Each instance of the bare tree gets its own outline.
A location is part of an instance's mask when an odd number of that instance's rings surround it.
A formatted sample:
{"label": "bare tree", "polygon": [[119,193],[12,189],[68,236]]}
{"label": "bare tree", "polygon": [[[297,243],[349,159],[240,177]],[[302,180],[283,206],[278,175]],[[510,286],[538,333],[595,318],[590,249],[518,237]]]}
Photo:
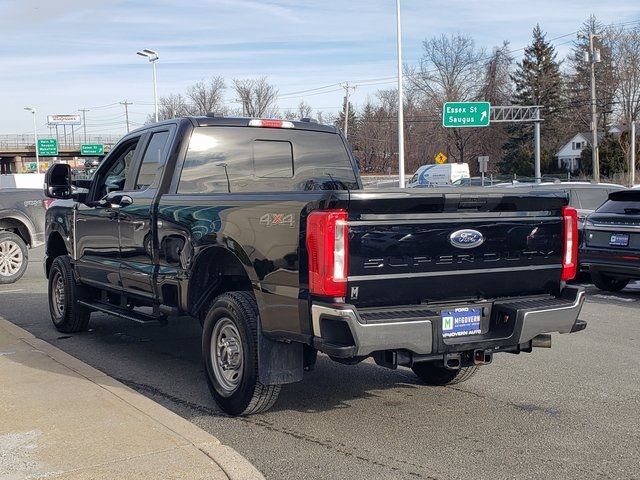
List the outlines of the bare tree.
{"label": "bare tree", "polygon": [[305,118],[311,118],[313,113],[313,108],[303,100],[301,100],[298,106],[298,111],[297,111],[299,120],[300,119]]}
{"label": "bare tree", "polygon": [[615,96],[620,123],[626,123],[632,120],[637,122],[640,118],[640,27],[636,27],[628,30],[620,29],[612,34],[613,39],[612,44],[612,59],[615,66],[618,82]]}
{"label": "bare tree", "polygon": [[205,115],[212,112],[223,115],[227,112],[224,103],[224,92],[226,88],[225,82],[222,77],[212,77],[208,82],[203,80],[196,83],[188,88],[186,95],[190,102],[189,111],[189,115]]}
{"label": "bare tree", "polygon": [[278,89],[273,85],[268,83],[266,77],[262,77],[258,79],[234,79],[233,82],[236,93],[242,105],[243,115],[251,117],[273,117],[277,116],[277,107],[276,102],[278,94]]}
{"label": "bare tree", "polygon": [[[189,108],[186,100],[184,96],[180,94],[171,94],[159,98],[159,120],[165,120],[183,116],[189,115]],[[152,116],[149,117],[154,120]]]}
{"label": "bare tree", "polygon": [[[486,84],[485,66],[487,62],[484,48],[476,48],[474,40],[469,36],[455,35],[434,37],[423,42],[423,54],[417,68],[410,69],[408,76],[410,88],[422,94],[423,114],[432,118],[439,118],[443,104],[448,101],[470,101],[483,99],[483,88]],[[449,128],[445,133],[442,148],[450,159],[459,162],[469,161],[470,157],[469,147],[480,135],[476,129]]]}

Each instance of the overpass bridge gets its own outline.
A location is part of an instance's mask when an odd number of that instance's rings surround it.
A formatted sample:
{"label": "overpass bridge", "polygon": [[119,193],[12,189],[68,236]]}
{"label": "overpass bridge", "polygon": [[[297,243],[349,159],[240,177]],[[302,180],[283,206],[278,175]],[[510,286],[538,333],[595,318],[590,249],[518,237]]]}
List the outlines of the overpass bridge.
{"label": "overpass bridge", "polygon": [[[0,174],[17,173],[26,173],[33,170],[33,165],[36,161],[34,139],[33,134],[0,135]],[[70,164],[74,167],[80,168],[84,166],[85,161],[96,159],[100,160],[105,155],[95,156],[81,155],[81,144],[100,144],[104,146],[104,154],[108,153],[113,145],[123,136],[119,135],[87,135],[86,140],[83,136],[72,141],[62,138],[58,139],[58,155],[54,157],[40,155],[41,170],[45,169],[49,163],[63,161]],[[55,138],[48,136],[42,136],[38,139]]]}

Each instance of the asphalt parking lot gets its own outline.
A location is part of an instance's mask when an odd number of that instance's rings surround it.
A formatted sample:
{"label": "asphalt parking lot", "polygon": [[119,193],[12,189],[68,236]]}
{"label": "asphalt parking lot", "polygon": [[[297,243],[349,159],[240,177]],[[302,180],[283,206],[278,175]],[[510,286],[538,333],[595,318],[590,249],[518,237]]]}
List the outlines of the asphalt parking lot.
{"label": "asphalt parking lot", "polygon": [[200,326],[197,321],[173,320],[167,326],[134,324],[101,314],[93,314],[89,332],[62,336],[50,323],[40,249],[30,251],[31,261],[25,277],[16,284],[0,286],[0,315],[72,355],[118,379],[208,431],[249,459],[268,479],[388,478],[392,479],[519,478],[640,478],[640,282],[617,294],[605,294],[590,286],[581,318],[589,323],[587,330],[571,335],[554,335],[552,349],[538,349],[532,354],[498,356],[468,382],[450,387],[426,387],[408,369],[388,370],[367,362],[354,366],[339,365],[321,355],[315,371],[307,373],[301,383],[285,386],[275,407],[270,412],[246,418],[231,418],[221,414],[208,393],[200,360]]}

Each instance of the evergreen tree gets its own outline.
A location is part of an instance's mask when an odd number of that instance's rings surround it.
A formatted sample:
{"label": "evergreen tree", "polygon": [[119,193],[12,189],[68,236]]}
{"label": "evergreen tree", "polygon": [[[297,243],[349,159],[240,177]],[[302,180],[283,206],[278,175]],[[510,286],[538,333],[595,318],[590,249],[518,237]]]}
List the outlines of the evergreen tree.
{"label": "evergreen tree", "polygon": [[[516,70],[512,76],[515,88],[513,98],[513,105],[542,105],[541,115],[544,120],[541,124],[541,139],[542,159],[546,160],[542,165],[542,171],[547,170],[561,139],[557,132],[560,120],[560,113],[562,109],[562,78],[560,72],[560,65],[553,45],[546,41],[545,35],[538,24],[533,30],[532,44],[525,48],[524,57],[517,65]],[[534,174],[533,124],[516,124],[508,127],[509,139],[504,146],[504,155],[502,168],[506,173]]]}

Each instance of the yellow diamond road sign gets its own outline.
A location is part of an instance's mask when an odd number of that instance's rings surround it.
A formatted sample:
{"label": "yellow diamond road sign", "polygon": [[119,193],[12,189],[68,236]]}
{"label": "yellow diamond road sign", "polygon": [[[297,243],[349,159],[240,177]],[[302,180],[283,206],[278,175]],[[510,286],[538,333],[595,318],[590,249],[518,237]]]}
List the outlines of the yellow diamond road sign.
{"label": "yellow diamond road sign", "polygon": [[442,164],[446,163],[447,159],[447,157],[443,152],[439,152],[435,157],[435,160],[436,164]]}

